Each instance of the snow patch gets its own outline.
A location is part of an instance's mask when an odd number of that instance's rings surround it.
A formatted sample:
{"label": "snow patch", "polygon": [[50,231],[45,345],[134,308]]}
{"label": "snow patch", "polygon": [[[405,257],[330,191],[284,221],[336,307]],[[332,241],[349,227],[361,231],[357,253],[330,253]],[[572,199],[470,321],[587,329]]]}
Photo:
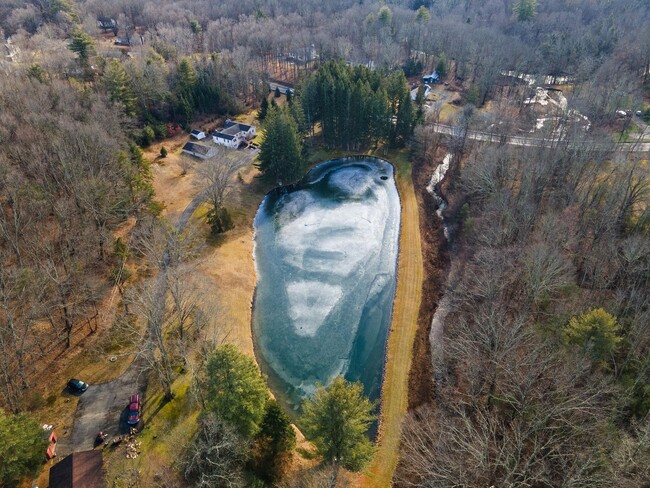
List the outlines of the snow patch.
{"label": "snow patch", "polygon": [[327,316],[336,305],[342,297],[343,291],[340,286],[330,285],[315,281],[295,281],[287,285],[287,292],[289,303],[289,316],[293,324],[296,334],[303,336],[314,336],[325,320]]}

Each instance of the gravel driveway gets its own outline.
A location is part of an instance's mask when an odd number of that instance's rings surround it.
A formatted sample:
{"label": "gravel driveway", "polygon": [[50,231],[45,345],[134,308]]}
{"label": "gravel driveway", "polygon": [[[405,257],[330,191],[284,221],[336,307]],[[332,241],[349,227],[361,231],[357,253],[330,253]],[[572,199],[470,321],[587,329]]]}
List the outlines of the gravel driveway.
{"label": "gravel driveway", "polygon": [[86,391],[80,397],[73,425],[71,437],[73,451],[79,451],[93,449],[97,432],[102,431],[108,434],[109,438],[129,431],[126,421],[129,396],[138,392],[142,396],[145,390],[146,382],[146,376],[142,371],[141,361],[135,360],[123,375],[112,381],[104,384],[90,385]]}

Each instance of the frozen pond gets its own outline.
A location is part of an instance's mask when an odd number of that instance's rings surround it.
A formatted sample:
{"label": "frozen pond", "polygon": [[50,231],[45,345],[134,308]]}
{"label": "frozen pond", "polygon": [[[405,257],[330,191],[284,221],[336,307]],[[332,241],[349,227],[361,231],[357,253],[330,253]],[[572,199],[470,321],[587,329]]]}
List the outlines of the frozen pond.
{"label": "frozen pond", "polygon": [[390,325],[396,283],[400,206],[392,165],[384,161],[368,157],[330,161],[316,166],[298,185],[276,188],[262,202],[255,219],[255,256],[258,278],[254,303],[253,333],[257,355],[277,394],[290,404],[297,405],[304,396],[313,392],[318,382],[325,384],[337,375],[343,375],[350,380],[361,380],[369,397],[379,398],[387,335]]}

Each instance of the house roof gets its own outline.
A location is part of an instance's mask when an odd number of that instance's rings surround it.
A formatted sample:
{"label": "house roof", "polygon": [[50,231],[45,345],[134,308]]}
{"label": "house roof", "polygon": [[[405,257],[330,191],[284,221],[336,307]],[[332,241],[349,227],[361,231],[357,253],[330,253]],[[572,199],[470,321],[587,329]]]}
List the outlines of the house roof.
{"label": "house roof", "polygon": [[50,479],[49,484],[50,488],[100,488],[105,486],[104,482],[102,469],[103,461],[101,450],[91,450],[72,453],[61,461],[50,468]]}
{"label": "house roof", "polygon": [[191,131],[191,134],[196,135],[198,135],[204,132],[198,129],[195,129]]}
{"label": "house roof", "polygon": [[184,145],[182,149],[185,151],[200,154],[206,156],[210,153],[211,149],[210,147],[195,143],[189,142]]}
{"label": "house roof", "polygon": [[253,127],[252,126],[240,123],[234,122],[230,120],[227,120],[225,124],[224,129],[228,129],[232,127],[236,127],[240,130],[245,132],[251,129]]}
{"label": "house roof", "polygon": [[109,17],[103,16],[99,16],[96,21],[103,25],[113,26],[117,24],[116,23],[115,19]]}
{"label": "house roof", "polygon": [[[224,131],[220,131],[222,132],[216,132],[213,134],[215,137],[227,140],[234,140],[234,135],[229,134]],[[240,131],[238,131],[234,133],[238,133]]]}
{"label": "house roof", "polygon": [[232,125],[227,125],[225,128],[220,131],[217,133],[230,135],[235,136],[241,132],[242,132],[242,129],[240,129],[238,124],[230,124]]}

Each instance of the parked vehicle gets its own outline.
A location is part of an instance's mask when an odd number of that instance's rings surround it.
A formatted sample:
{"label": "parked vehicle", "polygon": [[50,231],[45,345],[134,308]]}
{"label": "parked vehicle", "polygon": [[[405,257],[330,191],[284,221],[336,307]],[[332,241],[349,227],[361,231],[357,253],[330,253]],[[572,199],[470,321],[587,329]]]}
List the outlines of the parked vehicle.
{"label": "parked vehicle", "polygon": [[136,425],[140,420],[140,411],[141,407],[140,402],[139,395],[135,394],[136,395],[131,395],[129,402],[129,410],[127,420],[128,425]]}
{"label": "parked vehicle", "polygon": [[86,391],[89,385],[85,382],[77,379],[70,379],[67,384],[67,387],[71,392],[76,393],[82,393]]}
{"label": "parked vehicle", "polygon": [[[51,431],[47,431],[47,436],[48,446],[46,450],[46,454],[45,455],[47,460],[53,459],[57,455],[56,450],[58,439],[56,434],[54,430],[49,430]],[[53,426],[49,426],[50,428]]]}

